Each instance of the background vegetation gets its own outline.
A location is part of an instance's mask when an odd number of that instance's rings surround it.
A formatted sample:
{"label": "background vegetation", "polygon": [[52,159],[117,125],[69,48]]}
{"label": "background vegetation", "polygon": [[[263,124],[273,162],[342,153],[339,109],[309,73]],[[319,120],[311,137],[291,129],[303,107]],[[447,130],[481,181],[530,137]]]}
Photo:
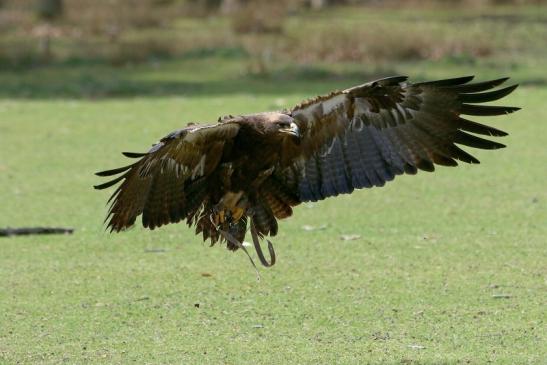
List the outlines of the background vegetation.
{"label": "background vegetation", "polygon": [[[33,0],[0,0],[0,226],[69,226],[77,229],[72,236],[26,237],[0,239],[0,363],[207,363],[238,364],[303,363],[482,364],[547,363],[547,304],[547,208],[546,131],[547,5],[538,1],[362,2],[279,2],[275,9],[263,2],[145,0],[65,1],[59,11],[48,14]],[[524,109],[511,116],[482,120],[510,133],[505,150],[475,152],[483,164],[402,177],[380,189],[372,189],[297,208],[294,217],[282,223],[279,236],[274,239],[279,261],[272,269],[262,269],[259,283],[243,253],[229,253],[222,247],[208,248],[183,225],[172,225],[150,233],[139,227],[120,235],[107,235],[101,226],[108,194],[91,190],[99,180],[91,173],[127,163],[119,151],[144,151],[153,141],[191,121],[214,122],[218,116],[289,107],[304,98],[392,74],[406,74],[417,80],[475,74],[480,80],[507,75],[523,85],[504,102]]]}

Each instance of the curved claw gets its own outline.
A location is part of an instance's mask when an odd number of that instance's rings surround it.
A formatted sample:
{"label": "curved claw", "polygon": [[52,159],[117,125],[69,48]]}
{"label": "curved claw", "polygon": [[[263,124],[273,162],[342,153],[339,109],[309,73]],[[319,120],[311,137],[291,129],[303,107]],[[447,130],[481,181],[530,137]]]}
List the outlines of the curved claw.
{"label": "curved claw", "polygon": [[251,233],[253,241],[254,246],[258,257],[263,266],[270,267],[274,265],[276,261],[276,257],[274,249],[272,243],[268,240],[266,240],[268,244],[268,248],[270,256],[270,262],[267,261],[263,253],[255,226],[253,221],[251,218]]}

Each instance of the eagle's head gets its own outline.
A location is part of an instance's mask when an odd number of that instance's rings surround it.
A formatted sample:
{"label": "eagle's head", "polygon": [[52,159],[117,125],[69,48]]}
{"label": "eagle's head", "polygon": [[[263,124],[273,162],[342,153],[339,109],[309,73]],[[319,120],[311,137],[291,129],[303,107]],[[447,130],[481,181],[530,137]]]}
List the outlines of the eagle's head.
{"label": "eagle's head", "polygon": [[290,116],[286,114],[282,113],[274,112],[269,113],[264,113],[265,132],[271,135],[275,135],[282,138],[289,136],[296,141],[301,139],[300,130],[294,119]]}

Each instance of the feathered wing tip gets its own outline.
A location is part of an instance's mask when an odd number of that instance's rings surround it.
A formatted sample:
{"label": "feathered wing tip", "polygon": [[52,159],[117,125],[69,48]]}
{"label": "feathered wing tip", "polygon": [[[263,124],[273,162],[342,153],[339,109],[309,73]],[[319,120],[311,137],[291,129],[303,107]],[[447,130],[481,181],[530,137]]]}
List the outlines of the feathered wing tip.
{"label": "feathered wing tip", "polygon": [[[115,214],[119,208],[116,208],[116,198],[120,193],[125,180],[130,174],[133,167],[141,161],[141,158],[138,162],[122,167],[98,172],[94,174],[103,177],[112,177],[116,175],[122,174],[102,184],[94,185],[94,189],[101,190],[106,189],[119,183],[122,182],[122,184],[116,188],[107,201],[107,205],[110,204],[107,214],[103,222],[105,225],[105,230],[111,232],[118,232],[126,230],[134,224],[136,216],[125,215]],[[147,154],[126,153],[122,153],[128,157],[135,158],[139,157],[139,159]]]}
{"label": "feathered wing tip", "polygon": [[[517,107],[493,106],[479,106],[468,103],[482,103],[498,100],[512,93],[518,86],[517,84],[496,90],[485,92],[503,84],[510,78],[506,77],[488,81],[472,83],[467,83],[472,80],[474,76],[469,76],[455,79],[437,81],[415,84],[418,85],[441,85],[446,90],[450,90],[458,93],[458,99],[462,104],[461,114],[480,116],[490,116],[501,115],[514,112],[521,109]],[[459,117],[458,124],[460,130],[478,134],[499,137],[508,135],[507,133],[498,129]],[[477,148],[499,148],[504,146],[493,142],[493,145],[483,144],[484,147]],[[464,139],[460,137],[460,141]],[[475,147],[475,145],[470,146]]]}
{"label": "feathered wing tip", "polygon": [[127,172],[133,165],[129,165],[121,168],[99,172],[96,173],[97,176],[102,176],[102,177],[115,175],[120,173],[122,172],[126,172],[126,173],[119,176],[113,179],[102,184],[96,185],[94,185],[94,189],[100,190],[108,188],[114,185],[119,182],[126,177]]}
{"label": "feathered wing tip", "polygon": [[98,185],[94,185],[94,189],[101,190],[106,189],[120,182],[122,182],[110,196],[107,202],[110,206],[106,216],[103,222],[105,224],[105,230],[109,230],[111,232],[119,232],[127,229],[133,225],[137,217],[123,216],[115,215],[115,199],[120,193],[122,189],[124,179],[128,178],[132,168],[140,162],[147,153],[122,152],[123,155],[130,158],[139,158],[138,162],[122,167],[98,172],[94,174],[103,177],[108,177],[120,174],[122,174],[104,183]]}
{"label": "feathered wing tip", "polygon": [[[482,103],[496,101],[512,93],[519,86],[517,84],[491,91],[489,91],[506,82],[510,78],[506,77],[483,82],[469,83],[473,78],[473,75],[465,77],[420,83],[414,84],[417,86],[430,86],[439,87],[440,89],[456,93],[457,99],[460,103],[459,114],[474,116],[495,116],[508,114],[520,110],[520,107],[480,105]],[[508,135],[504,131],[466,119],[460,116],[456,120],[458,130],[453,136],[453,142],[458,144],[481,149],[496,149],[505,147],[505,145],[497,142],[492,141],[467,133],[468,132],[484,135],[499,137]],[[462,150],[456,149],[457,154],[455,157],[465,162],[472,163],[480,163],[477,159]]]}
{"label": "feathered wing tip", "polygon": [[433,86],[438,87],[444,90],[451,91],[457,93],[458,99],[462,104],[461,114],[480,116],[490,116],[501,115],[511,113],[521,109],[517,107],[497,106],[479,106],[468,103],[481,103],[495,101],[500,99],[512,93],[518,86],[518,84],[513,85],[493,91],[485,92],[484,91],[490,90],[505,83],[510,78],[506,77],[488,81],[473,83],[468,84],[475,76],[467,76],[458,78],[418,83],[414,86]]}
{"label": "feathered wing tip", "polygon": [[[500,79],[452,87],[454,91],[458,92],[458,100],[462,103],[460,110],[461,114],[473,116],[495,116],[509,114],[521,109],[518,107],[483,105],[479,104],[498,100],[512,93],[519,86],[517,84],[491,91],[487,91],[505,83],[509,78],[500,78]],[[481,149],[496,149],[505,147],[504,144],[496,142],[473,135],[465,132],[501,137],[507,135],[507,133],[498,129],[459,117],[457,121],[459,130],[454,137],[454,143]]]}
{"label": "feathered wing tip", "polygon": [[[454,125],[458,130],[454,133],[452,142],[471,147],[482,149],[496,149],[506,147],[503,144],[478,137],[467,132],[483,135],[499,137],[508,135],[504,131],[463,118],[461,115],[478,116],[494,116],[508,114],[520,110],[520,107],[481,105],[483,103],[496,101],[512,93],[519,86],[516,84],[495,90],[491,90],[509,81],[507,77],[481,82],[469,83],[474,79],[474,75],[455,78],[417,83],[410,85],[419,88],[425,87],[434,90],[446,91],[456,95],[459,105],[457,109],[458,116],[453,121]],[[455,158],[468,163],[480,163],[475,157],[453,145],[451,150]],[[396,84],[407,78],[404,76],[397,76],[376,81],[372,83],[384,86]],[[435,166],[429,161],[420,161],[416,167],[422,170],[433,171]],[[434,162],[438,164],[453,166],[458,165],[452,160],[437,158]],[[360,86],[348,90],[357,90]],[[426,129],[424,132],[429,133]]]}
{"label": "feathered wing tip", "polygon": [[[96,176],[104,177],[113,176],[121,173],[126,172],[136,165],[136,163],[134,163],[123,167],[102,171],[95,173]],[[103,184],[95,185],[94,186],[95,189],[100,190],[108,188],[114,185],[120,181],[128,175],[124,174],[120,176]],[[148,154],[146,153],[122,152],[123,155],[130,158],[141,158]]]}

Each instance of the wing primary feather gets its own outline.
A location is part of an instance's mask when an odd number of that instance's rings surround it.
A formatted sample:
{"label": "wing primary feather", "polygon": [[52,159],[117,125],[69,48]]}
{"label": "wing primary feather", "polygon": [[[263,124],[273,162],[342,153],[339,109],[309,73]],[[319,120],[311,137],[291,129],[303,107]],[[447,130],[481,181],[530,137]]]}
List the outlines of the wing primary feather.
{"label": "wing primary feather", "polygon": [[[112,194],[108,200],[107,203],[108,204],[118,195],[121,190],[123,184],[121,184]],[[112,205],[110,210],[111,210],[113,206]]]}
{"label": "wing primary feather", "polygon": [[406,130],[401,130],[401,137],[408,145],[410,150],[414,156],[413,159],[415,162],[415,166],[422,170],[426,171],[431,172],[435,169],[433,164],[430,160],[430,155],[427,150],[426,146],[423,145],[423,133],[421,136],[419,129],[414,129],[406,128]]}
{"label": "wing primary feather", "polygon": [[519,84],[513,85],[508,87],[493,91],[489,92],[479,93],[463,94],[459,94],[458,98],[461,102],[466,103],[479,103],[493,101],[500,99],[509,94],[517,88]]}
{"label": "wing primary feather", "polygon": [[518,107],[496,106],[475,105],[469,104],[462,104],[460,110],[461,114],[471,115],[476,116],[492,116],[508,114],[517,111],[521,109]]}
{"label": "wing primary feather", "polygon": [[99,190],[105,189],[114,185],[127,176],[124,174],[112,180],[102,184],[93,186],[95,187],[93,188]]}
{"label": "wing primary feather", "polygon": [[452,151],[454,157],[461,161],[472,164],[479,164],[480,162],[479,160],[470,154],[455,145],[451,145],[451,153]]}
{"label": "wing primary feather", "polygon": [[449,166],[451,167],[456,166],[459,164],[453,159],[440,154],[434,153],[433,156],[433,162],[436,164],[443,166]]}
{"label": "wing primary feather", "polygon": [[134,166],[134,164],[133,164],[110,170],[103,171],[95,173],[95,175],[103,177],[106,176],[112,176],[130,169],[130,168]]}
{"label": "wing primary feather", "polygon": [[435,166],[434,165],[430,160],[425,159],[421,159],[416,165],[419,169],[425,171],[429,172],[433,172],[435,170]]}
{"label": "wing primary feather", "polygon": [[431,152],[431,156],[434,163],[445,166],[457,166],[457,162],[452,159],[457,158],[459,151],[454,150],[455,145],[443,134],[440,134],[433,129],[428,124],[422,123],[416,123],[415,125],[419,131],[424,134],[422,138],[425,144]]}
{"label": "wing primary feather", "polygon": [[465,76],[463,77],[453,78],[440,80],[432,81],[417,83],[414,85],[421,86],[435,86],[439,87],[458,86],[467,83],[472,80],[475,76]]}
{"label": "wing primary feather", "polygon": [[497,149],[505,147],[503,144],[485,139],[466,133],[462,131],[457,131],[454,135],[454,142],[460,144],[481,149]]}
{"label": "wing primary feather", "polygon": [[144,156],[148,153],[144,153],[126,152],[122,152],[122,156],[123,155],[129,158],[139,158]]}
{"label": "wing primary feather", "polygon": [[416,175],[418,171],[418,169],[414,165],[407,163],[405,163],[404,168],[405,173],[411,175]]}
{"label": "wing primary feather", "polygon": [[455,91],[461,93],[468,93],[485,91],[493,88],[502,84],[510,78],[508,77],[492,80],[464,85],[458,85],[449,87],[445,87],[445,89]]}
{"label": "wing primary feather", "polygon": [[459,128],[466,131],[484,135],[495,136],[499,137],[508,135],[508,133],[498,129],[485,125],[465,119],[460,117],[457,121],[458,127]]}
{"label": "wing primary feather", "polygon": [[401,75],[399,76],[393,76],[384,78],[376,81],[376,82],[389,85],[395,85],[405,81],[408,80],[408,76]]}

